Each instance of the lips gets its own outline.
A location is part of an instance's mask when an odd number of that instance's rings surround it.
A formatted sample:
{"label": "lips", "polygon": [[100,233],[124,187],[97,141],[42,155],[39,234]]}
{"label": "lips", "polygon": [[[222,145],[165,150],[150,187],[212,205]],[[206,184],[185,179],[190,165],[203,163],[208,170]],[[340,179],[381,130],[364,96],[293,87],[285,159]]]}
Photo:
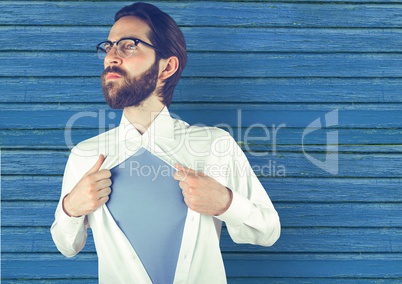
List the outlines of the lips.
{"label": "lips", "polygon": [[112,73],[107,73],[105,77],[106,80],[110,80],[117,79],[121,78],[122,76],[116,73],[110,72]]}

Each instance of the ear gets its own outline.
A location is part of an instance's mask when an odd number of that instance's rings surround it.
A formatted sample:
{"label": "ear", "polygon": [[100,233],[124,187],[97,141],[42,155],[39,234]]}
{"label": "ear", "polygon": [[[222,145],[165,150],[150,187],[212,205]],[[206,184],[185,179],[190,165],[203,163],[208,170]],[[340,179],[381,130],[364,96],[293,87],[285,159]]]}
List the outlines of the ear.
{"label": "ear", "polygon": [[172,56],[167,59],[164,59],[160,60],[160,70],[162,70],[159,76],[159,79],[164,80],[172,76],[177,70],[179,66],[179,61],[177,57],[176,56]]}

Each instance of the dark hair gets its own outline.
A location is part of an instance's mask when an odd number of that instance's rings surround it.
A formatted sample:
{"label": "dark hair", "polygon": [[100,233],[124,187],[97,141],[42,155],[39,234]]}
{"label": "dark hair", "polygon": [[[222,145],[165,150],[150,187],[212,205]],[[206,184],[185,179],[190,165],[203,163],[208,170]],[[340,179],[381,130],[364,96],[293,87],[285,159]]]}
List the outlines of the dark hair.
{"label": "dark hair", "polygon": [[115,14],[115,22],[121,18],[127,16],[133,16],[142,20],[150,27],[151,33],[149,36],[150,41],[156,48],[156,59],[158,62],[161,58],[166,59],[172,56],[176,56],[179,60],[179,66],[175,74],[164,80],[164,85],[161,92],[162,93],[163,103],[167,106],[169,106],[172,100],[174,89],[178,82],[187,62],[187,53],[185,40],[183,34],[177,24],[172,17],[155,6],[150,4],[140,2],[124,7]]}

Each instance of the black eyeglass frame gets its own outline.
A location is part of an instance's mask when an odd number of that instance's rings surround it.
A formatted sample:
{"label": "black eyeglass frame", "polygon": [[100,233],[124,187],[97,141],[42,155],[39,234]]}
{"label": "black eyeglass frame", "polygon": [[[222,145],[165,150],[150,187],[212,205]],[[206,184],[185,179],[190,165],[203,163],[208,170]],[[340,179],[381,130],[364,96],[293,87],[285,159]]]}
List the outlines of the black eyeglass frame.
{"label": "black eyeglass frame", "polygon": [[[103,41],[98,44],[97,45],[96,47],[97,53],[101,52],[106,55],[111,51],[107,52],[104,48],[101,47],[102,44],[109,43],[110,45],[110,49],[115,45],[118,46],[121,41],[126,40],[130,40],[134,41],[135,46],[138,46],[139,43],[141,43],[147,46],[152,48],[156,51],[158,51],[158,49],[154,46],[140,39],[132,37],[126,37],[113,42],[109,40]],[[118,52],[119,56],[120,56],[123,58],[129,57],[132,55],[128,56],[122,57],[120,53],[121,52]]]}

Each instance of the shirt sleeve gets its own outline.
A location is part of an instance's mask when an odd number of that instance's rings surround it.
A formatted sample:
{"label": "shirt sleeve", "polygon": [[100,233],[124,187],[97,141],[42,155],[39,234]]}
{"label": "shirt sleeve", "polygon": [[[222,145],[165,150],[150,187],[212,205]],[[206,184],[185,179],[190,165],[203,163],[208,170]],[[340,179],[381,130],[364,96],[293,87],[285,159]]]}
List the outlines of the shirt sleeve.
{"label": "shirt sleeve", "polygon": [[256,244],[264,246],[272,246],[279,238],[281,229],[279,216],[264,188],[255,174],[247,158],[241,149],[233,139],[231,142],[233,150],[228,162],[229,173],[227,186],[233,193],[233,199],[231,204],[227,211],[221,215],[217,216],[218,219],[225,222],[229,233],[232,239],[237,243],[243,243]]}
{"label": "shirt sleeve", "polygon": [[74,187],[81,177],[77,175],[70,154],[70,157],[67,163],[63,178],[63,182],[61,194],[59,202],[55,212],[55,219],[50,229],[54,243],[60,252],[67,257],[72,257],[79,253],[85,245],[87,236],[88,221],[86,216],[76,217],[71,217],[67,215],[63,209],[62,203],[64,198]]}

